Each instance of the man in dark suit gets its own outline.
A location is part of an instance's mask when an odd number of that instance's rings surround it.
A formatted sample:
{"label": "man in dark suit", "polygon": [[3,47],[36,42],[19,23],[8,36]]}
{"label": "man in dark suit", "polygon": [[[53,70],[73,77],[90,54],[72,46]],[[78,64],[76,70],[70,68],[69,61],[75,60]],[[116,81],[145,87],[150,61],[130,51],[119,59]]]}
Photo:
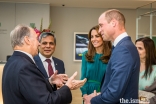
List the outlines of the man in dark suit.
{"label": "man in dark suit", "polygon": [[132,42],[131,39],[126,32],[125,27],[125,19],[123,14],[119,11],[115,9],[114,9],[104,12],[99,18],[99,27],[100,25],[99,31],[105,41],[112,41],[115,48],[112,52],[112,54],[107,66],[105,77],[101,90],[101,94],[96,94],[96,92],[90,94],[86,100],[85,98],[86,104],[118,104],[123,103],[121,104],[134,103],[138,103],[138,83],[139,77],[140,61],[139,57],[138,52],[135,46]]}
{"label": "man in dark suit", "polygon": [[34,59],[41,72],[43,73],[46,78],[50,77],[48,70],[48,62],[47,64],[46,59],[50,59],[51,61],[52,70],[54,73],[56,69],[58,72],[58,74],[63,74],[65,73],[64,62],[61,60],[57,58],[52,56],[53,52],[54,53],[56,45],[56,39],[53,33],[48,32],[44,32],[40,34],[39,39],[40,44],[39,49],[39,54],[34,57]]}
{"label": "man in dark suit", "polygon": [[11,56],[4,67],[2,79],[2,87],[3,103],[6,104],[66,104],[71,102],[72,100],[71,89],[76,89],[83,85],[85,83],[86,79],[82,80],[75,80],[74,78],[77,74],[78,73],[74,73],[68,80],[65,85],[64,85],[59,89],[55,91],[53,90],[51,85],[54,84],[58,85],[63,83],[64,81],[65,74],[62,74],[62,76],[58,75],[55,73],[49,78],[45,78],[41,72],[38,68],[33,59],[33,55],[34,56],[38,54],[38,47],[39,43],[35,31],[30,27],[23,25],[19,25],[15,27],[15,29],[10,33],[12,48],[13,46],[14,52],[12,56]]}

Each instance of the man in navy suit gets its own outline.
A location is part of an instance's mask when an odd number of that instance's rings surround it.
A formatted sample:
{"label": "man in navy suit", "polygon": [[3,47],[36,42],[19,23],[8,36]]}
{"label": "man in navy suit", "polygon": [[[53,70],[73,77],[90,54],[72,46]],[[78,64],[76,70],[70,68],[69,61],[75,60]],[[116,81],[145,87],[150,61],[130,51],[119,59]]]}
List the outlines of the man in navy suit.
{"label": "man in navy suit", "polygon": [[78,73],[74,73],[68,80],[65,85],[64,85],[59,89],[55,91],[53,90],[52,85],[54,84],[58,85],[63,83],[65,75],[64,77],[63,75],[65,74],[59,75],[57,75],[56,72],[49,78],[45,78],[42,73],[38,68],[34,61],[33,57],[38,54],[38,47],[39,43],[37,37],[37,35],[34,30],[30,27],[23,25],[19,25],[15,27],[15,28],[11,33],[10,35],[11,39],[11,44],[14,50],[13,54],[9,59],[4,67],[3,71],[2,82],[2,87],[3,103],[6,104],[64,104],[71,103],[72,99],[72,95],[70,90],[76,89],[83,85],[85,83],[86,79],[82,80],[76,80],[74,79],[77,74]]}
{"label": "man in navy suit", "polygon": [[44,32],[40,34],[39,39],[40,44],[39,49],[39,54],[34,57],[34,59],[36,63],[39,68],[39,69],[43,74],[45,77],[46,78],[50,77],[48,70],[48,63],[44,60],[49,59],[51,60],[52,69],[54,73],[57,69],[58,73],[59,74],[63,74],[65,73],[64,62],[61,60],[57,58],[52,56],[53,52],[54,53],[56,45],[56,39],[53,33],[48,32]]}
{"label": "man in navy suit", "polygon": [[138,103],[138,83],[139,77],[140,61],[139,57],[138,52],[135,46],[132,42],[131,39],[126,32],[125,27],[125,18],[123,14],[119,11],[115,9],[114,9],[104,12],[99,18],[99,24],[100,28],[99,29],[99,33],[101,33],[103,40],[108,41],[112,41],[114,47],[115,47],[112,52],[112,54],[107,66],[105,77],[103,84],[101,88],[101,92],[102,93],[98,94],[94,91],[94,93],[90,94],[86,100],[85,98],[86,104],[119,104]]}

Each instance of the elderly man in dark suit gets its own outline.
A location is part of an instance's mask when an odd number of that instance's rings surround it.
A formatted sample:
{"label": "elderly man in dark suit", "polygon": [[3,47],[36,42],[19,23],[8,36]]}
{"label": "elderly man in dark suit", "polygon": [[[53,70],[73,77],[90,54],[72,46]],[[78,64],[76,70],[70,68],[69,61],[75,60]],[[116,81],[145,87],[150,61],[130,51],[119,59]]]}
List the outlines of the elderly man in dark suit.
{"label": "elderly man in dark suit", "polygon": [[[39,49],[39,54],[34,57],[34,59],[41,72],[43,73],[46,78],[50,77],[51,75],[52,74],[57,70],[58,72],[58,74],[63,74],[65,73],[64,62],[61,60],[57,58],[52,56],[53,52],[54,53],[56,45],[56,39],[53,33],[48,32],[44,32],[40,34],[39,39],[40,44]],[[47,69],[49,68],[48,65],[49,65],[47,61],[46,61],[47,59],[50,60],[50,64],[52,67],[51,69]],[[52,73],[49,73],[51,72],[52,70]]]}
{"label": "elderly man in dark suit", "polygon": [[52,85],[54,84],[59,85],[64,83],[64,78],[67,75],[63,74],[59,75],[58,76],[56,72],[49,78],[45,78],[41,71],[38,68],[33,58],[34,56],[38,54],[38,47],[39,43],[35,31],[30,27],[23,25],[19,25],[15,27],[15,28],[11,33],[10,35],[11,39],[11,43],[14,50],[13,54],[9,59],[4,67],[2,79],[2,90],[3,100],[4,104],[64,104],[71,103],[72,100],[71,89],[76,89],[83,85],[85,83],[86,79],[82,80],[75,80],[74,78],[77,74],[78,73],[74,73],[68,80],[65,85],[64,85],[59,89],[55,91],[53,90]]}
{"label": "elderly man in dark suit", "polygon": [[123,14],[118,10],[114,9],[112,9],[103,13],[99,18],[99,27],[100,25],[99,32],[101,33],[103,40],[108,41],[112,41],[115,48],[114,48],[110,59],[108,63],[104,80],[103,84],[101,88],[101,94],[97,94],[97,97],[95,91],[93,94],[89,95],[87,99],[85,99],[86,103],[87,104],[118,104],[123,103],[121,104],[134,103],[138,103],[138,82],[139,78],[140,60],[139,55],[137,50],[131,39],[126,32],[125,25],[125,18]]}

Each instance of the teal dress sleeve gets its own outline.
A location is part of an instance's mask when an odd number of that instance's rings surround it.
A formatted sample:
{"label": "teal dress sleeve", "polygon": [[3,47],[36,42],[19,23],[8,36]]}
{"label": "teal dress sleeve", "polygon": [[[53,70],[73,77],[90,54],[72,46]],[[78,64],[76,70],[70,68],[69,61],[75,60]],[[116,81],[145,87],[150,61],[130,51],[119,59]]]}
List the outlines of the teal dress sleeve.
{"label": "teal dress sleeve", "polygon": [[[81,72],[81,79],[80,77],[81,80],[87,77],[86,75],[87,69],[87,64],[86,66],[87,62],[85,56],[85,55],[87,52],[87,51],[83,53],[82,58]],[[87,88],[86,90],[87,86],[87,81],[80,89],[82,93],[82,95],[87,94]]]}
{"label": "teal dress sleeve", "polygon": [[87,79],[86,83],[80,88],[80,89],[82,93],[82,95],[87,94],[87,95],[93,93],[94,89],[95,90],[98,92],[100,92],[100,88],[102,80],[106,70],[107,64],[103,63],[100,59],[103,54],[100,54],[96,53],[93,58],[94,62],[89,62],[87,61],[85,56],[87,52],[88,51],[84,52],[82,58],[81,73],[81,77],[80,79],[88,78]]}

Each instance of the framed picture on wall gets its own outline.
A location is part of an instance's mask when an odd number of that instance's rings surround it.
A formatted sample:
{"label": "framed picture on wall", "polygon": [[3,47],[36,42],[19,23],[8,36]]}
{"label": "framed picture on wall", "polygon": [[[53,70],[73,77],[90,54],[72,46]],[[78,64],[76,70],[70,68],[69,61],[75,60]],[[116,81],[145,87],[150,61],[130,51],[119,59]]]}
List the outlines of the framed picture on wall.
{"label": "framed picture on wall", "polygon": [[81,61],[82,59],[82,53],[88,50],[88,44],[89,42],[88,37],[88,33],[86,32],[74,32],[74,59],[72,60],[77,61]]}

